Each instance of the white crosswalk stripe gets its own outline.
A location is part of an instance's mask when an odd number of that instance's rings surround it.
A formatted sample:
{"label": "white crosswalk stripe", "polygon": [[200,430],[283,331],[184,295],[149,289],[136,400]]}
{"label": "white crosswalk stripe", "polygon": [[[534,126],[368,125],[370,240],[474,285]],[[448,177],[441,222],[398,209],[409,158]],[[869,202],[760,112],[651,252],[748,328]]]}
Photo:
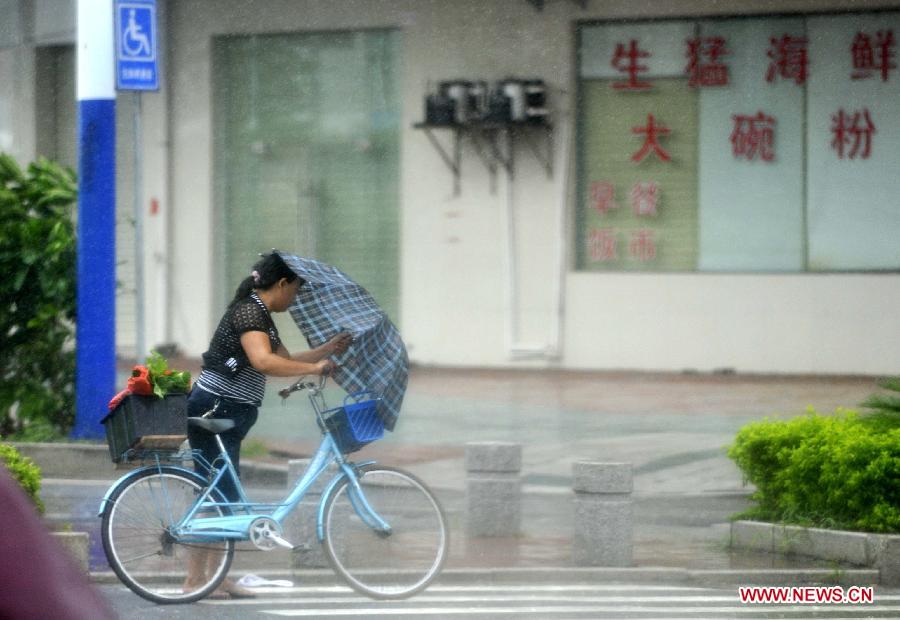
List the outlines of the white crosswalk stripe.
{"label": "white crosswalk stripe", "polygon": [[771,618],[900,618],[900,595],[896,591],[880,593],[875,587],[875,605],[839,605],[787,604],[749,605],[740,603],[737,587],[709,588],[667,585],[605,584],[591,585],[516,584],[502,585],[465,585],[437,584],[411,599],[400,601],[376,601],[358,595],[347,588],[338,586],[272,587],[257,589],[258,598],[222,601],[205,601],[203,605],[226,605],[233,608],[239,606],[264,616],[292,618],[456,618],[479,619],[516,617],[541,618]]}

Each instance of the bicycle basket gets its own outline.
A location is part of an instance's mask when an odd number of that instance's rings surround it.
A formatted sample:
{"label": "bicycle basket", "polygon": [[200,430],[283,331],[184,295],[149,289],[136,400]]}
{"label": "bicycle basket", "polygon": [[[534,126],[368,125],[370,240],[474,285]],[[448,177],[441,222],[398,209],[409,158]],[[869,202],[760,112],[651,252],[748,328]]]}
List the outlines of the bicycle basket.
{"label": "bicycle basket", "polygon": [[327,430],[331,432],[333,438],[339,449],[345,454],[357,451],[369,443],[384,437],[384,425],[377,413],[379,398],[369,398],[347,404],[347,399],[360,397],[369,394],[363,393],[347,397],[343,406],[325,411],[322,415]]}
{"label": "bicycle basket", "polygon": [[134,448],[145,436],[186,436],[187,402],[187,394],[170,394],[161,399],[154,395],[149,396],[130,394],[118,404],[119,405],[100,421],[105,427],[108,444],[112,461],[116,463],[133,457]]}

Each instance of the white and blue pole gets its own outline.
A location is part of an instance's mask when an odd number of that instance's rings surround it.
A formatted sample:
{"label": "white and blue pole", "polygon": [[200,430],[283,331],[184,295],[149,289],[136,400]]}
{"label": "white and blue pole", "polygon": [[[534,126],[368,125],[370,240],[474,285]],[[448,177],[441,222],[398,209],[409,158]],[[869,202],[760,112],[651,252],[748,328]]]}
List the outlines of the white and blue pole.
{"label": "white and blue pole", "polygon": [[99,421],[107,413],[107,404],[115,391],[115,96],[114,16],[112,0],[77,0],[77,77],[79,168],[78,173],[79,186],[77,240],[76,415],[72,438],[97,438],[104,433]]}

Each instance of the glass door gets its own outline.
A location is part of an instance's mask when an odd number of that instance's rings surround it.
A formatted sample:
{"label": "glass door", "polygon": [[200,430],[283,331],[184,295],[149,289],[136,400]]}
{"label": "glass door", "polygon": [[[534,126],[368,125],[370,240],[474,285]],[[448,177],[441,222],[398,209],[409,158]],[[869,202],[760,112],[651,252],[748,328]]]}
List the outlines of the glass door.
{"label": "glass door", "polygon": [[[276,35],[230,36],[216,39],[214,63],[214,105],[217,235],[224,265],[222,299],[225,304],[260,252],[275,248],[322,260],[338,267],[370,291],[396,323],[399,303],[399,128],[400,110],[398,76],[399,35],[392,30]],[[290,350],[303,349],[302,339],[286,314],[277,320]]]}

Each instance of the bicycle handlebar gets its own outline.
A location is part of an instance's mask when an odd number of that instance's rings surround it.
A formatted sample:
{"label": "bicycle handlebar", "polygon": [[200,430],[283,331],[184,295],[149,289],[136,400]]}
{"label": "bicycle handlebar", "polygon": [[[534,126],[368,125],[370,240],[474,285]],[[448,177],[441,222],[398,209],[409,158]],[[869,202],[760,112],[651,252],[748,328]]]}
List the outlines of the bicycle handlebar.
{"label": "bicycle handlebar", "polygon": [[295,383],[279,391],[278,393],[282,398],[283,400],[288,398],[292,393],[308,389],[312,391],[315,394],[323,390],[328,376],[324,374],[319,376],[318,385],[310,381],[303,381],[306,377],[305,375],[300,377]]}

